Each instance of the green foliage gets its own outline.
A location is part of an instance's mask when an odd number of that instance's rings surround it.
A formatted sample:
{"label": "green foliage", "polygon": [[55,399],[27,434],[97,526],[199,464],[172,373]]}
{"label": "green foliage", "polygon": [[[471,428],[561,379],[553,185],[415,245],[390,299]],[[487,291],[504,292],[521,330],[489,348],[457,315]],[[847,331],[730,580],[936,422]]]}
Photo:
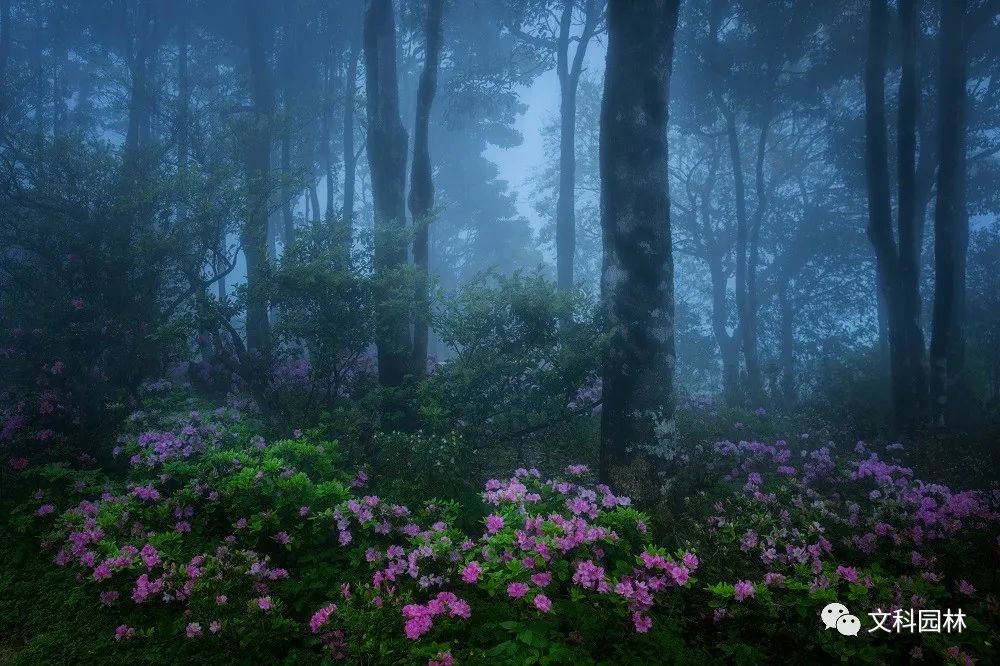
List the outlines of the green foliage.
{"label": "green foliage", "polygon": [[517,451],[519,456],[536,446],[536,436],[544,436],[549,455],[570,449],[568,462],[579,459],[580,440],[587,438],[590,413],[599,405],[598,370],[604,338],[598,333],[593,305],[581,292],[562,292],[540,274],[515,273],[511,278],[490,273],[479,276],[450,299],[445,299],[434,323],[444,342],[456,350],[454,356],[438,366],[422,388],[419,400],[421,423],[434,432],[457,431],[480,446]]}
{"label": "green foliage", "polygon": [[[227,228],[231,221],[224,209],[203,209],[204,216],[193,221],[176,213],[172,180],[139,155],[127,159],[108,144],[69,136],[33,147],[36,170],[27,170],[20,161],[0,209],[0,241],[5,248],[0,264],[5,281],[0,296],[0,372],[4,378],[2,404],[8,418],[16,416],[23,421],[16,453],[55,459],[71,441],[73,449],[86,449],[108,435],[125,413],[125,403],[136,398],[141,384],[189,355],[188,342],[192,337],[189,296],[205,287],[200,281],[205,249],[213,229]],[[199,192],[222,203],[227,200],[224,180],[201,179]]]}

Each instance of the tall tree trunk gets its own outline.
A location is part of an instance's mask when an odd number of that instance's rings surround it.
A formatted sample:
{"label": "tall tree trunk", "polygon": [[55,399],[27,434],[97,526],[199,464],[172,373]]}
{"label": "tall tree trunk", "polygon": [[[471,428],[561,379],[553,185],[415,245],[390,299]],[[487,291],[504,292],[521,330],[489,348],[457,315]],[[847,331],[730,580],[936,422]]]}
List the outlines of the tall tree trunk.
{"label": "tall tree trunk", "polygon": [[748,390],[751,404],[758,407],[762,405],[764,398],[762,373],[759,358],[757,312],[758,308],[756,276],[759,256],[760,234],[767,210],[767,199],[764,173],[767,139],[770,122],[770,118],[765,118],[760,129],[758,140],[755,171],[755,178],[757,202],[749,235],[749,249],[745,277],[745,313],[741,330],[748,381]]}
{"label": "tall tree trunk", "polygon": [[944,426],[948,411],[948,387],[955,379],[957,369],[949,366],[949,359],[960,358],[959,347],[964,344],[964,335],[957,315],[964,310],[964,257],[968,236],[965,203],[964,144],[967,67],[964,29],[967,0],[942,0],[938,113],[939,162],[934,226],[935,230],[935,287],[930,354],[932,411],[934,424]]}
{"label": "tall tree trunk", "polygon": [[177,35],[178,41],[178,75],[177,140],[177,167],[180,184],[178,190],[178,215],[183,218],[186,213],[186,180],[188,173],[188,166],[190,147],[190,102],[191,98],[189,68],[189,9],[186,3],[181,4]]}
{"label": "tall tree trunk", "polygon": [[603,364],[603,397],[600,454],[600,479],[640,501],[657,501],[676,464],[677,444],[673,379],[675,367],[673,269],[667,171],[668,161],[667,129],[669,86],[679,1],[637,2],[630,0],[610,0],[608,13],[609,35],[600,131],[601,218],[604,250],[601,285],[603,311],[610,338]]}
{"label": "tall tree trunk", "polygon": [[599,10],[595,0],[586,0],[584,7],[585,16],[583,30],[576,42],[576,48],[571,62],[570,56],[571,32],[573,21],[573,10],[576,0],[564,0],[556,51],[558,77],[560,84],[560,145],[559,177],[556,214],[557,285],[563,289],[570,289],[574,283],[575,239],[575,175],[576,165],[575,150],[577,94],[586,51],[599,22]]}
{"label": "tall tree trunk", "polygon": [[45,41],[44,18],[44,6],[41,2],[35,6],[34,47],[34,59],[33,68],[34,98],[35,142],[40,161],[43,156],[44,143],[46,132],[46,109],[44,55]]}
{"label": "tall tree trunk", "polygon": [[53,34],[52,45],[53,56],[52,71],[53,137],[59,137],[65,134],[68,122],[67,93],[67,82],[68,56],[66,18],[67,6],[62,0],[58,0],[53,5],[51,30]]}
{"label": "tall tree trunk", "polygon": [[560,146],[559,177],[556,218],[557,285],[563,289],[572,288],[574,281],[575,245],[575,148],[576,83],[565,82],[561,87],[560,110]]}
{"label": "tall tree trunk", "polygon": [[343,206],[343,220],[346,243],[349,250],[353,242],[353,235],[357,162],[354,146],[354,135],[356,88],[358,54],[359,46],[356,32],[352,30],[351,44],[347,63],[344,88],[343,134],[344,185]]}
{"label": "tall tree trunk", "polygon": [[794,313],[791,298],[789,294],[790,278],[784,270],[778,292],[778,297],[780,316],[780,354],[781,376],[781,394],[784,407],[789,411],[796,404],[794,351]]}
{"label": "tall tree trunk", "polygon": [[327,10],[326,14],[327,32],[324,60],[324,76],[322,96],[321,135],[320,143],[321,156],[321,164],[325,181],[325,201],[324,216],[331,216],[334,210],[335,186],[333,170],[333,156],[332,139],[334,87],[334,82],[336,66],[334,54],[336,49],[334,37],[335,32],[332,18]]}
{"label": "tall tree trunk", "polygon": [[404,196],[407,158],[407,136],[399,115],[395,25],[392,0],[367,0],[363,33],[366,78],[367,106],[367,150],[371,173],[375,220],[375,247],[374,266],[378,283],[376,336],[379,380],[385,386],[397,386],[402,383],[410,359],[410,343],[408,313],[405,301],[397,292],[402,283],[406,257]]}
{"label": "tall tree trunk", "polygon": [[137,163],[142,146],[144,118],[148,115],[147,107],[150,66],[149,62],[152,56],[153,41],[152,36],[153,9],[148,1],[139,0],[131,49],[133,56],[130,62],[131,85],[129,95],[127,127],[124,145],[124,159],[127,169],[133,171],[138,169]]}
{"label": "tall tree trunk", "polygon": [[[10,55],[11,45],[12,26],[11,21],[11,0],[0,0],[0,99],[7,100],[5,96],[8,85],[6,79],[6,69],[8,60]],[[5,108],[0,108],[0,112],[4,112]]]}
{"label": "tall tree trunk", "polygon": [[723,91],[723,66],[718,57],[718,40],[725,0],[713,0],[709,10],[709,25],[710,41],[708,57],[712,74],[711,83],[716,103],[724,119],[733,177],[736,220],[736,244],[735,299],[737,318],[736,337],[743,351],[744,362],[746,366],[746,383],[747,395],[752,403],[760,403],[763,395],[763,385],[759,364],[756,360],[754,339],[756,334],[749,319],[748,287],[747,282],[748,248],[750,237],[750,223],[748,219],[744,173],[736,112],[725,98]]}
{"label": "tall tree trunk", "polygon": [[416,377],[422,377],[426,372],[429,334],[430,302],[428,290],[429,232],[434,196],[428,134],[431,109],[436,90],[438,70],[443,38],[443,10],[444,0],[428,0],[425,33],[425,61],[418,85],[414,131],[414,152],[410,184],[409,207],[415,230],[413,249],[413,258],[416,269],[414,303],[413,348],[412,352],[411,371]]}
{"label": "tall tree trunk", "polygon": [[869,15],[868,53],[865,74],[865,111],[866,145],[865,154],[869,219],[867,234],[875,252],[877,277],[885,306],[889,349],[892,401],[897,426],[902,427],[908,419],[910,406],[908,398],[911,385],[906,369],[901,302],[898,285],[898,258],[892,228],[884,88],[886,61],[886,36],[888,29],[888,9],[886,0],[871,0]]}
{"label": "tall tree trunk", "polygon": [[292,139],[291,134],[298,90],[296,74],[293,59],[293,26],[297,24],[292,13],[288,12],[285,17],[282,38],[281,65],[283,82],[282,89],[282,106],[283,116],[281,128],[280,151],[280,165],[282,177],[281,192],[281,237],[283,246],[286,251],[293,244],[295,235],[294,222],[294,207],[296,196],[291,190],[292,158]]}
{"label": "tall tree trunk", "polygon": [[152,122],[155,109],[155,89],[159,63],[158,59],[161,28],[161,21],[158,4],[150,1],[149,6],[150,15],[147,50],[149,55],[144,59],[145,70],[142,75],[142,85],[139,89],[140,101],[138,122],[139,142],[140,147],[144,149],[153,143],[153,127]]}
{"label": "tall tree trunk", "polygon": [[720,352],[722,362],[723,398],[727,405],[735,405],[739,399],[739,346],[737,341],[728,331],[729,312],[728,303],[728,277],[723,266],[723,251],[712,229],[710,199],[711,186],[707,186],[701,198],[700,215],[706,257],[709,268],[712,290],[712,327]]}
{"label": "tall tree trunk", "polygon": [[919,11],[916,0],[900,0],[899,5],[902,73],[899,88],[897,159],[898,189],[899,283],[904,362],[909,383],[905,388],[909,394],[907,401],[912,407],[911,419],[916,423],[924,419],[927,395],[923,333],[920,320],[922,313],[919,289],[920,233],[918,229],[917,211],[916,132],[918,96],[918,81],[916,57]]}
{"label": "tall tree trunk", "polygon": [[265,0],[247,0],[247,43],[253,111],[250,120],[246,149],[246,174],[248,189],[247,215],[242,237],[247,266],[247,306],[246,321],[247,351],[255,355],[262,373],[269,365],[271,346],[271,335],[267,299],[264,282],[267,271],[268,217],[268,194],[270,187],[270,150],[271,146],[270,123],[273,113],[273,96],[267,62],[266,45],[269,41],[266,37],[267,25],[264,15]]}
{"label": "tall tree trunk", "polygon": [[282,128],[280,161],[282,174],[281,237],[282,242],[285,252],[290,248],[295,238],[293,205],[294,197],[289,185],[291,170],[291,132],[287,114]]}
{"label": "tall tree trunk", "polygon": [[309,187],[309,195],[311,203],[312,218],[313,222],[318,223],[322,218],[322,213],[321,215],[318,194],[318,186],[317,182],[313,182]]}

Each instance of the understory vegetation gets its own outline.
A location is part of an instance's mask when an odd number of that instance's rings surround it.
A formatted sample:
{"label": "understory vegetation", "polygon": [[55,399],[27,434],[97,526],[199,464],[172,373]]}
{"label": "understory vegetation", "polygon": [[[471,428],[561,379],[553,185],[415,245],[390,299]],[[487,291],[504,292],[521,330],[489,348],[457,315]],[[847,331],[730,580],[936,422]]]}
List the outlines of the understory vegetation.
{"label": "understory vegetation", "polygon": [[[944,466],[899,443],[850,441],[843,429],[817,419],[726,409],[705,398],[685,400],[679,412],[685,446],[684,471],[670,489],[667,511],[651,517],[596,480],[592,407],[569,428],[529,440],[519,455],[491,455],[488,423],[462,431],[386,432],[369,434],[343,410],[308,428],[269,427],[252,404],[233,395],[225,402],[194,392],[188,384],[163,380],[143,386],[140,399],[115,436],[72,458],[53,462],[61,447],[31,427],[6,424],[13,441],[30,442],[32,458],[8,457],[4,466],[0,623],[2,657],[16,662],[173,663],[285,659],[294,664],[342,660],[352,663],[704,663],[720,656],[742,664],[790,658],[798,664],[844,658],[871,663],[912,659],[994,660],[998,626],[996,590],[1000,493],[922,481],[925,471],[970,479],[969,469],[993,464],[975,447],[957,451]],[[855,614],[906,608],[961,608],[966,615],[963,632],[874,634],[856,642],[819,627],[818,610],[832,600],[847,604]],[[446,365],[431,374],[423,390],[440,394],[466,386],[470,376]],[[545,446],[565,437],[563,448]]]}

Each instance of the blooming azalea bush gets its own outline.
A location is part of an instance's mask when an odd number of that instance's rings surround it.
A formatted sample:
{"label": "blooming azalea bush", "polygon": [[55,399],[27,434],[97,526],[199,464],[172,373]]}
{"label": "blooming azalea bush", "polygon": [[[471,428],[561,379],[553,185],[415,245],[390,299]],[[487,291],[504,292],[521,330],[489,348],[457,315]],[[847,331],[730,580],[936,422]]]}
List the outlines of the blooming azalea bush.
{"label": "blooming azalea bush", "polygon": [[[717,483],[697,494],[692,511],[701,520],[691,536],[702,552],[713,552],[703,576],[716,582],[707,587],[706,603],[725,655],[755,660],[776,658],[791,640],[818,659],[843,656],[875,663],[898,660],[964,660],[970,653],[984,660],[996,659],[997,598],[977,591],[992,586],[1000,534],[1000,493],[955,491],[941,484],[929,484],[915,479],[913,470],[893,460],[905,452],[896,443],[879,452],[861,441],[845,452],[829,441],[813,443],[806,432],[795,442],[725,441],[701,448],[691,463],[716,475]],[[894,632],[891,619],[896,611],[961,608],[967,616],[963,633]],[[847,640],[836,631],[819,631],[818,612],[829,602],[841,602],[863,621],[863,640]],[[876,617],[886,620],[890,633],[877,628]]]}
{"label": "blooming azalea bush", "polygon": [[587,468],[575,465],[557,479],[543,480],[538,470],[519,470],[511,479],[489,481],[482,496],[486,518],[473,535],[456,527],[459,507],[451,501],[432,501],[415,510],[368,493],[366,473],[345,474],[335,445],[300,433],[270,443],[256,434],[260,424],[232,408],[165,416],[154,409],[133,414],[128,433],[119,437],[113,453],[124,467],[122,478],[54,466],[34,468],[25,476],[40,486],[12,518],[20,531],[37,534],[44,559],[63,575],[82,605],[101,618],[103,650],[155,649],[172,658],[253,649],[305,659],[355,659],[376,654],[386,661],[444,662],[485,658],[558,660],[617,654],[633,643],[648,649],[674,628],[665,618],[678,611],[678,589],[692,585],[699,561],[690,551],[671,554],[650,544],[648,519],[606,486],[589,484]]}
{"label": "blooming azalea bush", "polygon": [[628,498],[615,496],[609,487],[585,483],[586,466],[576,465],[567,470],[566,478],[542,480],[538,470],[519,469],[511,479],[488,481],[482,497],[489,511],[479,538],[461,537],[440,521],[423,532],[411,527],[408,542],[401,544],[377,512],[354,513],[380,545],[366,549],[365,560],[371,565],[371,578],[342,596],[335,613],[327,603],[317,610],[310,624],[317,633],[336,626],[351,628],[360,613],[366,626],[384,626],[388,634],[367,633],[365,650],[383,651],[397,639],[401,629],[384,623],[385,615],[396,615],[412,654],[440,654],[506,661],[588,659],[629,649],[630,644],[650,644],[642,639],[660,619],[677,610],[677,589],[693,583],[699,559],[691,552],[679,552],[672,556],[648,544],[647,517],[631,508]]}
{"label": "blooming azalea bush", "polygon": [[[756,663],[792,656],[800,660],[988,662],[996,658],[997,610],[993,581],[999,520],[997,493],[962,491],[919,481],[899,445],[839,447],[833,433],[814,431],[783,440],[772,435],[790,423],[759,411],[738,419],[706,402],[683,406],[682,419],[698,421],[700,443],[684,448],[684,470],[671,489],[672,518],[655,522],[577,464],[553,474],[522,468],[509,477],[489,479],[473,501],[413,500],[448,482],[448,457],[468,448],[461,437],[386,434],[373,437],[375,447],[417,448],[421,457],[444,459],[431,479],[408,490],[397,482],[379,483],[390,471],[388,458],[358,470],[339,444],[310,431],[265,438],[263,425],[239,402],[214,410],[168,390],[150,392],[147,405],[131,416],[110,452],[118,467],[88,463],[29,466],[17,473],[15,486],[27,500],[11,506],[0,547],[12,556],[0,563],[0,581],[10,592],[0,599],[0,634],[30,626],[13,647],[19,659],[160,661],[254,657],[306,663],[336,661],[375,663],[703,663],[712,659]],[[963,633],[873,633],[870,615],[909,609],[963,609]],[[818,612],[835,600],[862,619],[862,633],[853,639],[822,628]]]}

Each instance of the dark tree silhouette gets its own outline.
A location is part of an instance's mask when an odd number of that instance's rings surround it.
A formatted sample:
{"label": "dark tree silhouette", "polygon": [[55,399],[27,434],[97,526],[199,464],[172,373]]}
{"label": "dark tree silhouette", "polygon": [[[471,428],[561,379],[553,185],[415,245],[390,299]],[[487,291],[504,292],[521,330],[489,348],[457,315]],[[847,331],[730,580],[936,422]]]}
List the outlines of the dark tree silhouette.
{"label": "dark tree silhouette", "polygon": [[429,0],[426,19],[424,67],[418,84],[414,133],[414,152],[409,195],[409,207],[414,226],[413,258],[416,269],[414,303],[413,347],[411,371],[418,378],[426,373],[429,334],[430,303],[428,289],[429,229],[434,198],[431,161],[428,138],[431,109],[437,85],[438,70],[443,38],[443,18],[444,0]]}
{"label": "dark tree silhouette", "polygon": [[364,29],[364,44],[367,102],[367,150],[371,173],[375,221],[375,268],[380,284],[377,321],[378,370],[380,382],[386,386],[399,386],[405,376],[410,355],[409,324],[406,309],[392,293],[394,284],[398,282],[401,270],[406,263],[405,212],[404,196],[407,156],[407,135],[400,120],[396,57],[396,34],[392,0],[369,0],[365,10]]}
{"label": "dark tree silhouette", "polygon": [[603,367],[603,406],[601,427],[600,470],[602,479],[638,497],[654,500],[675,453],[674,338],[673,266],[667,172],[668,154],[667,131],[669,89],[678,0],[636,3],[629,0],[611,0],[609,7],[609,40],[601,118],[600,153],[601,191],[601,219],[604,247],[601,287],[603,308],[610,340]]}

